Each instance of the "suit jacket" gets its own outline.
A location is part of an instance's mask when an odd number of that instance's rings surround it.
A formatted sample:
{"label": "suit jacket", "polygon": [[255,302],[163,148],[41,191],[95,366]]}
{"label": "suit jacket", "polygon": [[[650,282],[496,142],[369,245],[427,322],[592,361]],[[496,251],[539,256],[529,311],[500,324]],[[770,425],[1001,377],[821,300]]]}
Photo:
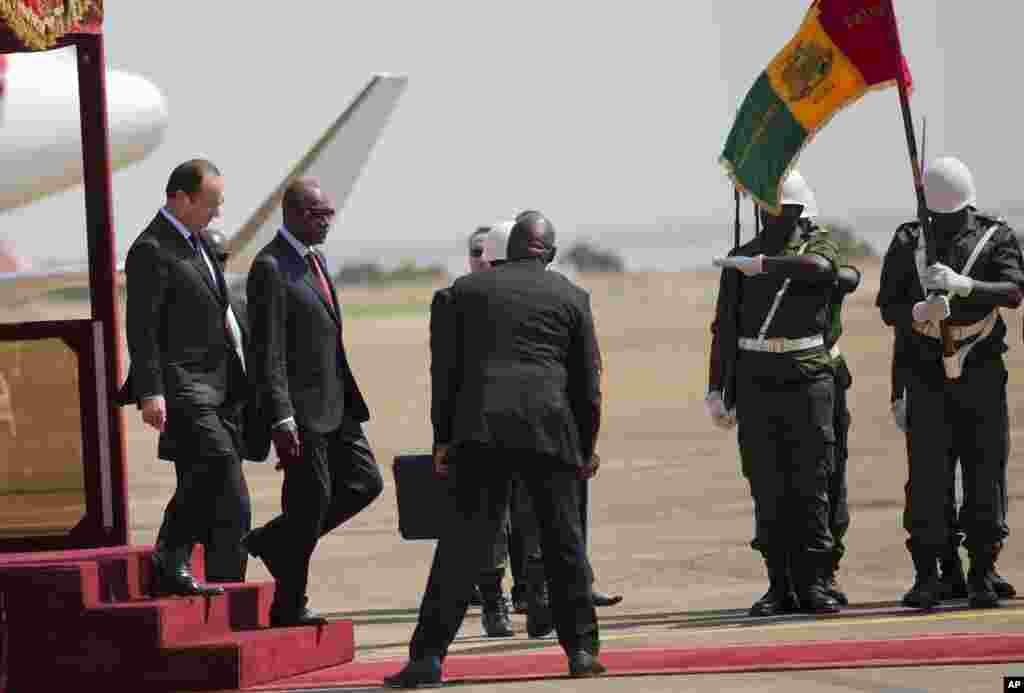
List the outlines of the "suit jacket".
{"label": "suit jacket", "polygon": [[249,451],[257,459],[265,458],[269,451],[271,426],[292,416],[299,426],[321,434],[337,429],[345,416],[361,423],[369,419],[368,409],[350,368],[342,339],[343,323],[334,285],[328,275],[331,298],[329,304],[318,287],[318,282],[309,266],[284,237],[277,235],[255,258],[247,280],[248,313],[251,336],[248,360],[252,411],[248,417]]}
{"label": "suit jacket", "polygon": [[[242,457],[246,459],[252,459],[246,448],[244,433],[246,404],[248,398],[241,400],[236,398],[228,405],[221,408],[221,416],[233,437]],[[228,291],[230,304],[234,313],[243,337],[243,344],[248,345],[248,333],[247,308],[244,295],[234,291],[229,286]],[[158,445],[158,460],[173,461],[179,458],[180,448],[174,435],[169,431],[165,431],[160,434]],[[248,389],[248,385],[243,374],[238,374],[238,379],[243,381],[244,388]]]}
{"label": "suit jacket", "polygon": [[589,460],[593,453],[600,424],[601,394],[601,363],[588,294],[558,273],[548,272],[540,261],[526,260],[506,263],[490,271],[466,275],[435,296],[431,317],[432,418],[436,444],[480,443],[488,446],[533,451],[578,466]]}
{"label": "suit jacket", "polygon": [[[164,395],[169,412],[185,413],[198,406],[218,408],[245,401],[247,387],[244,372],[235,351],[225,323],[228,302],[223,276],[214,262],[212,278],[205,260],[197,255],[193,247],[163,215],[159,213],[130,247],[125,264],[127,288],[127,341],[131,362],[128,377],[114,399],[119,404],[137,403],[147,396]],[[244,348],[247,337],[243,320],[239,320]],[[213,257],[200,234],[199,238],[208,256]]]}

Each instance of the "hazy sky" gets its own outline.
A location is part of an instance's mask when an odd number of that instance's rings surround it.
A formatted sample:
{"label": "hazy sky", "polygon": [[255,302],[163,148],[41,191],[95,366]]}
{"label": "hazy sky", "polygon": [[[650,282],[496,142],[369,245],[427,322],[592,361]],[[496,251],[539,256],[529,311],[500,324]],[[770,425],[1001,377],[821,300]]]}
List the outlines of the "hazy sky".
{"label": "hazy sky", "polygon": [[[655,224],[668,217],[707,221],[712,233],[731,222],[731,188],[716,163],[737,105],[759,73],[797,30],[809,0],[636,0],[632,2],[440,0],[315,0],[305,3],[255,3],[232,0],[179,0],[171,5],[134,0],[107,0],[107,53],[110,66],[141,73],[159,85],[169,101],[170,123],[164,142],[148,159],[115,174],[115,219],[122,253],[160,205],[167,175],[174,165],[197,154],[213,159],[227,175],[224,229],[236,229],[375,71],[405,73],[411,80],[328,244],[333,256],[362,241],[454,242],[475,226],[509,216],[523,207],[543,209],[562,230],[619,224]],[[897,0],[904,45],[916,83],[915,126],[927,114],[929,153],[957,153],[974,169],[984,208],[1017,201],[1019,90],[1018,30],[1024,11],[1020,3],[990,0],[967,3]],[[803,154],[801,168],[816,190],[823,213],[833,217],[914,211],[914,198],[896,90],[871,93],[838,116]],[[0,235],[14,238],[25,253],[71,259],[84,257],[83,204],[79,188],[0,218]]]}

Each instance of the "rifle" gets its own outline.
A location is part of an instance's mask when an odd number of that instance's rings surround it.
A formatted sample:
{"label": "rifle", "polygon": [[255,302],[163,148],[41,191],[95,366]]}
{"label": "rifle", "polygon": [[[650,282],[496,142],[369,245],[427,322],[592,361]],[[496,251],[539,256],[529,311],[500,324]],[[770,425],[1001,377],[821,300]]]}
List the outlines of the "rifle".
{"label": "rifle", "polygon": [[[917,213],[922,232],[922,238],[925,243],[926,264],[930,266],[936,263],[935,245],[923,188],[921,168],[917,152],[915,135],[912,120],[906,76],[901,63],[897,70],[897,85],[908,150],[912,171],[917,202]],[[944,357],[952,357],[957,353],[948,320],[942,320],[940,327]],[[891,23],[891,37],[898,55],[902,57],[902,51],[899,38],[893,0],[888,0]]]}

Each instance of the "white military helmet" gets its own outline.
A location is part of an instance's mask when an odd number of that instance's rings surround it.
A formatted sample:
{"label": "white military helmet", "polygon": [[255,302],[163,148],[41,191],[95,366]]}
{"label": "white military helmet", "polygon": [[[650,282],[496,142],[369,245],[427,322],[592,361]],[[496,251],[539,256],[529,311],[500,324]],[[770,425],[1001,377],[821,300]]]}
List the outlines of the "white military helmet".
{"label": "white military helmet", "polygon": [[508,239],[511,230],[514,225],[513,221],[505,221],[494,224],[484,238],[484,246],[483,257],[485,261],[490,262],[507,260]]}
{"label": "white military helmet", "polygon": [[780,201],[780,205],[791,204],[804,206],[800,218],[812,218],[818,216],[818,210],[814,193],[798,170],[792,169],[782,186]]}
{"label": "white military helmet", "polygon": [[923,175],[923,186],[927,209],[933,212],[943,214],[959,212],[968,206],[976,206],[976,190],[971,172],[958,158],[946,156],[935,159],[928,165]]}

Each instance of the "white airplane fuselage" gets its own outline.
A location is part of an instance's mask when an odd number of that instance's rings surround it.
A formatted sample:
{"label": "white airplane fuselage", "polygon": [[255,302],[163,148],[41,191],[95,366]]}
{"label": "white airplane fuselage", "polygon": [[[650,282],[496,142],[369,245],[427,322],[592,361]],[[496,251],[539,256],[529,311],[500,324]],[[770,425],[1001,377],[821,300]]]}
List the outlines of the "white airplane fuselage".
{"label": "white airplane fuselage", "polygon": [[[4,162],[0,180],[0,211],[21,207],[37,199],[66,189],[82,181],[82,154],[77,67],[73,52],[55,51],[33,54],[15,54],[6,56],[6,82],[0,110],[0,152]],[[116,70],[107,70],[106,75],[109,143],[112,168],[118,168],[144,158],[161,142],[168,116],[166,100],[154,84],[142,76]]]}

